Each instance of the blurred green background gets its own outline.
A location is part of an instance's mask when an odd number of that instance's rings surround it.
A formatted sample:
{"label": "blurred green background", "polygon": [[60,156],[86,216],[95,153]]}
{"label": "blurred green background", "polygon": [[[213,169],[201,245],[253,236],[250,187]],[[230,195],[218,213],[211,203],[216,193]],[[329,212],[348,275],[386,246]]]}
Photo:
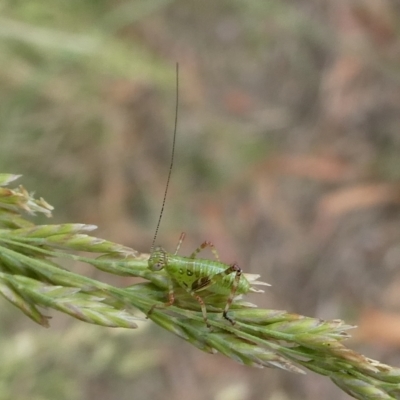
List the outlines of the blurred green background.
{"label": "blurred green background", "polygon": [[[389,0],[205,0],[201,1],[144,0],[122,1],[100,0],[56,0],[0,1],[0,171],[23,174],[22,184],[56,207],[52,223],[79,222],[99,225],[97,235],[147,253],[152,241],[165,186],[171,150],[175,100],[175,62],[180,63],[180,104],[175,166],[158,243],[172,251],[182,230],[188,234],[180,254],[188,254],[205,239],[213,241],[225,262],[237,261],[245,271],[258,273],[273,286],[264,294],[250,299],[259,305],[327,319],[341,318],[359,326],[349,346],[383,362],[400,366],[400,2]],[[349,398],[327,379],[310,373],[299,377],[282,371],[253,369],[240,366],[222,356],[204,354],[147,322],[135,331],[95,327],[54,314],[50,330],[35,325],[3,300],[0,311],[0,400],[85,399],[298,400],[310,399],[343,400]],[[79,272],[123,286],[134,281],[106,276],[88,268]]]}

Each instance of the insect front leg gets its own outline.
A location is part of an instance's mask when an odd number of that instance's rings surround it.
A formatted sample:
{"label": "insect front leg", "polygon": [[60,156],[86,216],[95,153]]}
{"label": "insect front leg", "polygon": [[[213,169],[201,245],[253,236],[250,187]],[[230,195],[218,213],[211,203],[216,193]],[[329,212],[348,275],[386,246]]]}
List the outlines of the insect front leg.
{"label": "insect front leg", "polygon": [[151,308],[147,314],[147,317],[149,317],[156,307],[157,308],[166,308],[174,304],[175,300],[174,290],[173,283],[171,279],[169,279],[169,284],[168,289],[169,287],[168,294],[168,302],[167,302],[163,304],[154,304]]}
{"label": "insect front leg", "polygon": [[182,232],[180,236],[180,238],[177,245],[174,255],[178,255],[177,254],[186,235],[185,232]]}
{"label": "insect front leg", "polygon": [[242,274],[242,270],[237,263],[233,263],[225,270],[213,276],[213,282],[220,278],[222,279],[223,277],[232,273],[235,273],[235,276],[229,296],[223,312],[223,317],[229,321],[233,326],[236,322],[230,318],[227,314],[235,296],[240,280]]}
{"label": "insect front leg", "polygon": [[212,248],[211,249],[211,251],[217,260],[218,261],[220,261],[220,259],[217,251],[213,243],[209,241],[204,241],[190,256],[190,258],[196,258],[197,254],[198,254],[203,250],[208,247]]}

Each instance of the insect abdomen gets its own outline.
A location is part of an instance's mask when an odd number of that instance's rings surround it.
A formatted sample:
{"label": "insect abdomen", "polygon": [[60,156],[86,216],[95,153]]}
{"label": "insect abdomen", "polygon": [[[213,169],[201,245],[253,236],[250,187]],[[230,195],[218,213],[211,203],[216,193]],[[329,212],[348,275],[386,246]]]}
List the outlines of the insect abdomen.
{"label": "insect abdomen", "polygon": [[[231,266],[217,261],[202,259],[192,259],[184,257],[169,255],[165,268],[170,276],[181,286],[196,292],[206,289],[211,292],[229,295],[231,291],[235,278],[236,274],[232,272],[226,275],[221,274]],[[246,278],[242,274],[237,289],[237,294],[244,294],[250,292],[250,284]],[[199,283],[205,283],[201,286]]]}

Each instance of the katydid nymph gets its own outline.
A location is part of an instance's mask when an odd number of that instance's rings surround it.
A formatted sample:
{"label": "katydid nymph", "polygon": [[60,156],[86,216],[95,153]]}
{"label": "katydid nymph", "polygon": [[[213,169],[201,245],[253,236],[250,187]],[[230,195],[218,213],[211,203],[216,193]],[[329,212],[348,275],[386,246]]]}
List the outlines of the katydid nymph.
{"label": "katydid nymph", "polygon": [[[204,321],[209,328],[206,305],[203,299],[198,293],[205,290],[214,294],[227,296],[226,304],[223,311],[223,317],[233,325],[235,324],[234,320],[228,316],[228,311],[235,297],[250,292],[263,292],[252,287],[252,284],[270,285],[256,280],[260,275],[248,274],[243,274],[242,270],[237,263],[227,264],[221,262],[214,245],[210,241],[205,241],[188,257],[178,256],[177,254],[186,234],[181,234],[176,250],[173,254],[166,252],[161,246],[154,247],[164,209],[168,189],[174,160],[178,116],[179,90],[179,67],[177,63],[176,68],[176,95],[175,122],[170,166],[162,206],[154,237],[148,262],[148,267],[153,271],[159,271],[164,269],[169,279],[168,303],[153,305],[148,313],[148,317],[155,308],[165,308],[173,305],[175,301],[174,287],[177,285],[182,288],[197,300],[201,308]],[[215,256],[216,261],[207,259],[196,258],[199,252],[208,247]]]}

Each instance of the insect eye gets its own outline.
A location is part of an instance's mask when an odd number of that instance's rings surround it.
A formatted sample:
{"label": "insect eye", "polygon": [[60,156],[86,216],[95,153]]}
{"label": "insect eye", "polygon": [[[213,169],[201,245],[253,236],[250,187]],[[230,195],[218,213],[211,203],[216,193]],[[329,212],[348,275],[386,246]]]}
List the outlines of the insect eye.
{"label": "insect eye", "polygon": [[158,271],[164,268],[164,263],[160,261],[155,262],[149,263],[149,266],[152,271]]}
{"label": "insect eye", "polygon": [[155,267],[155,271],[156,269],[157,271],[162,269],[164,266],[164,264],[160,262],[157,262],[154,267]]}

